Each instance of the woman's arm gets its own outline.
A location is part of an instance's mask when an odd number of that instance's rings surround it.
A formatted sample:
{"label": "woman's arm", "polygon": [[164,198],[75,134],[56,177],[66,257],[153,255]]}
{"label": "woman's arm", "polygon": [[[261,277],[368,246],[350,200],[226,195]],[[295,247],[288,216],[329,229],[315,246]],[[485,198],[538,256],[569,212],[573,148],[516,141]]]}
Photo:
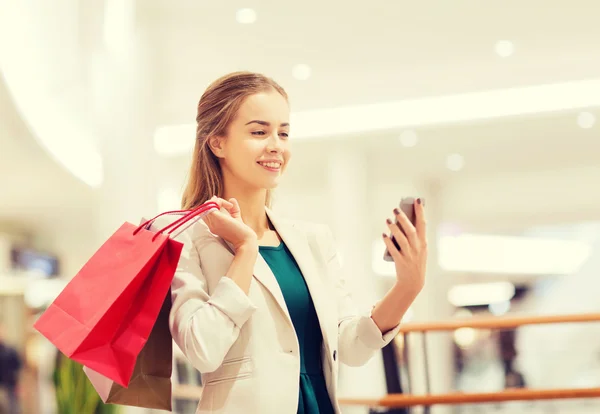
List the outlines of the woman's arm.
{"label": "woman's arm", "polygon": [[220,280],[211,293],[207,294],[207,281],[201,269],[198,251],[189,234],[192,228],[175,238],[184,244],[182,252],[172,284],[172,308],[170,314],[170,329],[174,340],[195,368],[203,373],[215,371],[222,363],[225,356],[238,337],[241,328],[256,309],[247,296],[257,253],[249,248],[242,248],[238,250],[226,274]]}
{"label": "woman's arm", "polygon": [[390,230],[390,234],[394,237],[400,248],[399,250],[387,234],[383,234],[383,240],[395,263],[396,277],[396,284],[374,308],[371,316],[383,334],[398,325],[411,304],[416,298],[424,286],[427,260],[427,249],[426,226],[423,203],[418,198],[414,207],[416,220],[414,226],[403,212],[397,208],[393,211],[396,220],[387,219],[387,224]]}
{"label": "woman's arm", "polygon": [[326,277],[334,288],[338,321],[338,354],[340,363],[350,366],[361,366],[367,362],[396,336],[399,330],[399,326],[383,335],[369,313],[361,314],[357,311],[354,301],[346,284],[346,276],[342,269],[334,239],[330,230],[327,225],[315,230],[315,235],[319,244],[323,260],[326,264]]}
{"label": "woman's arm", "polygon": [[340,361],[348,365],[357,366],[364,364],[379,350],[389,343],[398,333],[402,318],[423,287],[425,278],[427,254],[426,226],[422,202],[418,200],[415,206],[416,222],[414,227],[403,212],[395,209],[394,214],[399,225],[387,220],[391,232],[402,249],[397,249],[388,235],[383,235],[384,241],[394,260],[397,274],[397,280],[394,286],[373,308],[369,316],[357,316],[352,299],[345,286],[345,276],[342,271],[331,232],[328,229],[325,237],[328,241],[325,248],[328,256],[328,276],[334,278],[336,286],[339,322],[338,327],[338,337]]}
{"label": "woman's arm", "polygon": [[226,274],[227,277],[233,280],[246,295],[248,294],[253,274],[254,265],[255,265],[258,253],[258,246],[252,245],[243,245],[237,249],[233,260]]}
{"label": "woman's arm", "polygon": [[[335,280],[338,314],[338,352],[340,362],[350,366],[361,366],[368,362],[374,355],[393,340],[400,328],[398,323],[392,329],[382,334],[382,332],[369,313],[359,314],[356,309],[352,296],[346,286],[346,277],[341,268],[338,256],[335,252],[328,265],[328,276]],[[386,309],[380,307],[380,312]],[[376,305],[373,311],[380,306]]]}
{"label": "woman's arm", "polygon": [[371,317],[383,335],[399,325],[404,315],[420,291],[408,287],[404,287],[397,283],[387,292],[384,298],[375,305],[371,313]]}

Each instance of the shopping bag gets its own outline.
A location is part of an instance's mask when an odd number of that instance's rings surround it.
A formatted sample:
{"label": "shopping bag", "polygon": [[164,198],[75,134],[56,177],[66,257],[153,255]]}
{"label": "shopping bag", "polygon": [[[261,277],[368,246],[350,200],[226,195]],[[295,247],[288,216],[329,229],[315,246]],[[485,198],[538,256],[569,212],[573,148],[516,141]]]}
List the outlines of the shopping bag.
{"label": "shopping bag", "polygon": [[166,410],[171,411],[171,398],[172,386],[171,382],[173,357],[172,342],[169,327],[169,313],[171,305],[170,291],[164,301],[158,317],[147,341],[137,358],[133,374],[127,388],[100,374],[87,367],[82,368],[104,403],[116,404]]}
{"label": "shopping bag", "polygon": [[208,202],[195,209],[188,211],[180,218],[159,231],[155,232],[146,229],[158,217],[172,212],[163,213],[137,226],[126,222],[109,238],[72,279],[33,326],[68,357],[123,386],[127,386],[132,375],[137,358],[148,338],[167,294],[182,250],[182,244],[168,237],[172,231],[189,221],[201,217],[218,208],[216,203]]}

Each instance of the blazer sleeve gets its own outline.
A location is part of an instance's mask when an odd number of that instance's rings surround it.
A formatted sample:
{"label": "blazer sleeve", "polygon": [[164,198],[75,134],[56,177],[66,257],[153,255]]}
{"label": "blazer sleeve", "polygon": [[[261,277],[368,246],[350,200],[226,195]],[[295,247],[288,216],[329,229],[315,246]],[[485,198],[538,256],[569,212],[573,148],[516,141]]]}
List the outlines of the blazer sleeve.
{"label": "blazer sleeve", "polygon": [[326,226],[324,235],[328,277],[332,278],[336,293],[338,316],[338,349],[340,362],[350,366],[362,366],[373,357],[375,353],[391,342],[399,332],[400,324],[383,334],[373,320],[370,313],[362,315],[357,312],[352,296],[346,286],[346,278],[342,268],[340,259],[333,236],[330,229]]}
{"label": "blazer sleeve", "polygon": [[222,276],[209,296],[207,289],[207,281],[202,272],[199,251],[202,247],[202,243],[194,243],[192,229],[200,224],[196,224],[177,235],[174,239],[184,244],[171,287],[172,297],[172,306],[169,320],[171,333],[174,340],[193,366],[202,373],[214,372],[221,365],[230,348],[238,337],[241,328],[254,312],[256,308],[242,289],[228,277]]}

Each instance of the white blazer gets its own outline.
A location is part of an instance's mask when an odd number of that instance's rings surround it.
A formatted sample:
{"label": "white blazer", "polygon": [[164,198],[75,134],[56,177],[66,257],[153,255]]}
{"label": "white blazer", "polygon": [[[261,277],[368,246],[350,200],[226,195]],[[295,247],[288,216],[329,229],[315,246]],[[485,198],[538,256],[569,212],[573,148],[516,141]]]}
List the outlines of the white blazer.
{"label": "white blazer", "polygon": [[[172,309],[170,315],[170,327],[173,338],[193,366],[201,372],[204,387],[196,414],[212,413],[233,414],[296,414],[298,405],[300,365],[298,340],[281,291],[274,275],[262,257],[258,255],[248,296],[231,279],[224,277],[233,259],[231,247],[220,238],[213,235],[203,221],[198,221],[176,234],[174,238],[184,244],[183,250],[172,285]],[[314,303],[323,335],[322,358],[327,389],[336,413],[340,412],[336,393],[339,362],[352,366],[361,366],[398,334],[399,326],[383,335],[370,317],[357,315],[350,296],[344,286],[344,278],[331,233],[326,226],[283,220],[267,208],[267,213],[276,230],[293,255],[305,279]],[[154,226],[160,228],[176,218],[172,217],[158,219]]]}

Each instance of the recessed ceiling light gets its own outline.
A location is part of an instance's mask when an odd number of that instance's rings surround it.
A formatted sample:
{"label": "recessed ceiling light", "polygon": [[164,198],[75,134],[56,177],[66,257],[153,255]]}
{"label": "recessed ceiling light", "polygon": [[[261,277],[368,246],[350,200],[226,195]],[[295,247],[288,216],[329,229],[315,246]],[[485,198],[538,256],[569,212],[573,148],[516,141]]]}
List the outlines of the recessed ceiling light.
{"label": "recessed ceiling light", "polygon": [[455,343],[462,349],[467,349],[473,345],[477,339],[477,332],[475,329],[468,327],[463,327],[454,331],[453,335]]}
{"label": "recessed ceiling light", "polygon": [[[537,275],[571,275],[577,272],[590,256],[592,249],[589,243],[568,240],[483,234],[463,233],[462,235],[450,237],[446,236],[440,236],[438,246],[438,261],[440,266],[444,271],[477,274],[500,274]],[[380,251],[385,248],[380,245]]]}
{"label": "recessed ceiling light", "polygon": [[292,72],[293,77],[299,80],[307,80],[311,75],[311,67],[306,64],[298,64],[293,67]]}
{"label": "recessed ceiling light", "polygon": [[236,11],[236,19],[238,23],[243,24],[251,24],[255,22],[257,18],[257,14],[256,14],[255,10],[254,10],[250,8],[242,8]]}
{"label": "recessed ceiling light", "polygon": [[457,171],[461,170],[464,166],[464,158],[462,155],[458,154],[449,154],[446,160],[446,164],[447,168],[453,171]]}
{"label": "recessed ceiling light", "polygon": [[579,126],[580,127],[584,129],[588,129],[592,128],[595,124],[596,120],[595,115],[589,112],[582,112],[578,115],[577,122]]}
{"label": "recessed ceiling light", "polygon": [[496,53],[501,57],[505,58],[511,56],[514,52],[514,47],[513,43],[507,40],[501,40],[496,43],[495,48]]}
{"label": "recessed ceiling light", "polygon": [[418,138],[417,133],[413,130],[406,130],[401,133],[399,139],[402,145],[406,147],[413,147],[417,144]]}
{"label": "recessed ceiling light", "polygon": [[447,294],[448,299],[451,304],[457,307],[467,306],[488,305],[492,303],[497,303],[511,300],[515,294],[515,286],[509,282],[505,281],[501,282],[477,283],[456,285],[450,288]]}

